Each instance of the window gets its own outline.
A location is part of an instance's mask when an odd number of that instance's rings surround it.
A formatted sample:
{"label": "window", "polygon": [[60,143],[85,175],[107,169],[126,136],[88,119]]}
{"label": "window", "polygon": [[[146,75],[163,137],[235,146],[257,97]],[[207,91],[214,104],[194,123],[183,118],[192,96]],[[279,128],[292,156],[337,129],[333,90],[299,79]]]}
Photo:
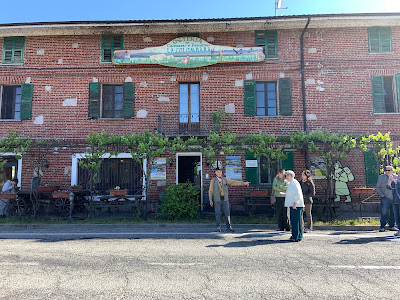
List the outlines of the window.
{"label": "window", "polygon": [[276,176],[278,169],[278,161],[269,159],[263,156],[261,156],[258,161],[258,168],[259,184],[264,185],[272,185],[273,180],[274,176]]}
{"label": "window", "polygon": [[276,29],[271,31],[255,31],[255,46],[263,47],[266,58],[278,58],[278,38]]}
{"label": "window", "polygon": [[400,112],[399,107],[400,97],[400,75],[394,76],[372,76],[372,87],[373,109],[374,113],[396,113]]}
{"label": "window", "polygon": [[22,120],[31,119],[31,112],[33,89],[33,85],[29,84],[25,84],[18,86],[0,86],[0,92],[1,96],[0,101],[0,105],[1,119],[6,120]]}
{"label": "window", "polygon": [[[128,194],[133,195],[142,194],[142,179],[143,173],[141,164],[130,158],[110,158],[104,160],[102,163],[94,184],[94,188],[98,194],[104,194],[119,185],[121,189],[128,189]],[[77,184],[88,189],[90,188],[90,180],[89,171],[81,167],[78,162]]]}
{"label": "window", "polygon": [[276,86],[277,88],[276,82],[256,82],[256,116],[273,116],[277,115],[277,95]]}
{"label": "window", "polygon": [[21,86],[4,86],[3,89],[2,101],[1,110],[1,119],[14,119],[19,120],[20,118],[21,106]]}
{"label": "window", "polygon": [[23,63],[24,55],[24,46],[25,38],[23,37],[5,37],[4,39],[3,52],[2,63],[5,64],[21,64]]}
{"label": "window", "polygon": [[369,52],[372,53],[384,53],[391,52],[391,27],[370,27],[369,29],[368,27],[369,48]]}
{"label": "window", "polygon": [[130,82],[128,82],[121,84],[111,84],[89,83],[89,100],[88,117],[91,118],[118,118],[116,119],[125,118],[133,118],[134,114],[134,83]]}
{"label": "window", "polygon": [[277,81],[269,82],[250,80],[244,80],[244,112],[245,116],[263,116],[292,115],[291,97],[291,83],[290,78],[282,78]]}
{"label": "window", "polygon": [[123,118],[123,85],[103,85],[102,118]]}
{"label": "window", "polygon": [[102,54],[101,61],[104,62],[111,62],[113,56],[114,50],[122,50],[123,48],[123,36],[121,35],[103,35],[102,38]]}
{"label": "window", "polygon": [[199,95],[200,89],[199,83],[180,83],[179,86],[179,133],[196,133],[200,129],[199,124],[200,119],[199,110],[200,107],[199,102]]}

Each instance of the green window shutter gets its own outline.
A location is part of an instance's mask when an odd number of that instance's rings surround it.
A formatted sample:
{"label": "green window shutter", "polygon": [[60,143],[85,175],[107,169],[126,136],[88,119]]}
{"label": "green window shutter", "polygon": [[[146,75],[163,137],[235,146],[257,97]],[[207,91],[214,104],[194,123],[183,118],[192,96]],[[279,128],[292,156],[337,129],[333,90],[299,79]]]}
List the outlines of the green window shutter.
{"label": "green window shutter", "polygon": [[89,101],[88,114],[88,118],[99,118],[100,116],[100,83],[89,83]]}
{"label": "green window shutter", "polygon": [[279,111],[282,116],[292,115],[291,93],[291,82],[290,78],[283,78],[278,80],[279,92]]}
{"label": "green window shutter", "polygon": [[102,56],[101,61],[104,62],[111,62],[114,52],[114,50],[122,50],[123,48],[123,36],[121,35],[103,35],[102,38]]}
{"label": "green window shutter", "polygon": [[4,39],[3,48],[3,52],[2,63],[5,64],[18,64],[23,63],[24,55],[24,50],[25,38],[23,37],[5,37]]}
{"label": "green window shutter", "polygon": [[282,169],[289,170],[295,171],[294,170],[294,152],[283,152],[286,154],[287,158],[284,160],[282,160]]}
{"label": "green window shutter", "polygon": [[373,108],[373,112],[376,113],[385,113],[386,111],[385,106],[384,91],[384,87],[383,76],[377,76],[373,75],[371,78],[372,82],[372,88]]}
{"label": "green window shutter", "polygon": [[278,37],[277,32],[276,30],[272,30],[270,31],[255,31],[255,46],[259,46],[264,48],[264,51],[266,58],[278,58]]}
{"label": "green window shutter", "polygon": [[397,96],[399,111],[400,113],[400,76],[398,73],[396,76],[397,95]]}
{"label": "green window shutter", "polygon": [[126,118],[133,118],[134,116],[134,83],[130,82],[127,82],[123,84],[123,117]]}
{"label": "green window shutter", "polygon": [[33,84],[22,84],[21,91],[21,108],[20,119],[23,120],[27,120],[31,119],[32,104],[33,92]]}
{"label": "green window shutter", "polygon": [[369,51],[372,53],[389,52],[393,51],[391,49],[391,27],[370,27],[368,29],[369,47]]}
{"label": "green window shutter", "polygon": [[255,116],[256,114],[256,109],[255,80],[245,80],[244,83],[244,115],[247,116]]}
{"label": "green window shutter", "polygon": [[[250,182],[250,184],[251,186],[258,185],[258,167],[246,167],[246,181]],[[245,155],[245,159],[248,160],[257,160],[257,158],[247,153]]]}
{"label": "green window shutter", "polygon": [[189,36],[194,37],[198,37],[199,39],[200,35],[199,32],[193,32],[191,33],[179,33],[177,34],[178,38],[181,37]]}
{"label": "green window shutter", "polygon": [[377,182],[379,174],[379,168],[378,161],[377,161],[375,153],[372,151],[365,151],[364,154],[365,171],[366,179],[366,186],[375,186]]}

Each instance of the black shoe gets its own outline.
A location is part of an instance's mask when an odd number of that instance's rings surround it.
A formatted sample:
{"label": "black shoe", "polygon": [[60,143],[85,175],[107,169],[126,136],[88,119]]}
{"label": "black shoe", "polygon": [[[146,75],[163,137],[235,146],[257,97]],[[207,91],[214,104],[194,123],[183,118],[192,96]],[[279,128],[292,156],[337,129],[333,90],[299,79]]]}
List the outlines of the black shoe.
{"label": "black shoe", "polygon": [[297,240],[292,237],[288,240],[291,242],[296,242]]}
{"label": "black shoe", "polygon": [[227,231],[234,232],[234,229],[231,227],[227,229]]}
{"label": "black shoe", "polygon": [[217,227],[217,232],[222,232],[221,227]]}

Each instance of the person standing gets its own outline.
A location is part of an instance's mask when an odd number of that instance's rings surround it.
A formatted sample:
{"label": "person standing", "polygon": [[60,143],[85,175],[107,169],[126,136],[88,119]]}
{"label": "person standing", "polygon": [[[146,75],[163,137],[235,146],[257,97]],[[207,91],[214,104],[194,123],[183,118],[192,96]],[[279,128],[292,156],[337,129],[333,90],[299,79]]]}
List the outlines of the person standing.
{"label": "person standing", "polygon": [[[313,230],[312,210],[313,198],[311,197],[315,196],[315,186],[313,182],[310,170],[304,170],[301,175],[302,179],[300,183],[302,190],[305,208],[305,211],[307,219],[307,228],[304,228],[304,232],[308,232]],[[302,219],[303,221],[303,216]]]}
{"label": "person standing", "polygon": [[290,170],[285,172],[286,179],[289,183],[287,188],[286,193],[280,193],[285,196],[285,207],[290,207],[290,218],[292,235],[290,239],[291,242],[298,242],[302,240],[303,236],[303,223],[301,219],[304,207],[304,203],[302,190],[299,182],[295,178],[295,173]]}
{"label": "person standing", "polygon": [[393,195],[392,190],[389,183],[389,180],[393,181],[394,177],[393,172],[394,170],[392,166],[386,166],[384,174],[380,175],[377,182],[376,189],[381,198],[381,201],[380,205],[381,209],[380,226],[379,232],[384,232],[387,220],[387,215],[390,210],[389,222],[389,226],[390,230],[394,231],[398,230],[394,226],[395,224],[394,215],[392,207],[393,199]]}
{"label": "person standing", "polygon": [[284,178],[285,171],[284,169],[280,169],[275,177],[273,181],[272,188],[273,189],[276,201],[275,206],[276,210],[278,227],[281,232],[285,230],[290,231],[290,227],[288,215],[288,208],[284,206],[285,200],[281,193],[285,193],[288,185],[288,181]]}
{"label": "person standing", "polygon": [[[388,183],[392,189],[393,201],[392,207],[394,215],[395,222],[399,228],[400,220],[400,170],[399,170],[397,175],[397,179],[396,177],[392,180],[388,179]],[[400,236],[400,230],[398,230],[395,234],[395,236]]]}
{"label": "person standing", "polygon": [[250,182],[236,181],[222,176],[222,171],[217,167],[215,173],[216,177],[211,180],[209,190],[209,196],[210,206],[213,207],[214,205],[216,219],[217,231],[221,232],[220,220],[221,212],[221,205],[223,208],[223,210],[226,221],[226,226],[228,231],[234,232],[230,220],[230,209],[228,191],[228,185],[245,186],[249,186]]}
{"label": "person standing", "polygon": [[[18,179],[14,179],[10,180],[7,180],[3,186],[1,192],[2,193],[14,193],[15,191],[16,184],[18,183]],[[7,214],[8,204],[10,199],[1,199],[1,193],[0,195],[0,216],[5,217]]]}

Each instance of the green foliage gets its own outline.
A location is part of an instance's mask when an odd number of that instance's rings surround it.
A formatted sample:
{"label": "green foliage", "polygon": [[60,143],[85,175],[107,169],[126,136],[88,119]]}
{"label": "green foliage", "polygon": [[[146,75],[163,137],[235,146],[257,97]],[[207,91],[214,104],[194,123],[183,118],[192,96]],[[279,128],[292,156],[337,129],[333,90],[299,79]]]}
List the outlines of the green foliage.
{"label": "green foliage", "polygon": [[230,114],[220,109],[219,109],[216,111],[212,112],[212,116],[213,122],[216,126],[216,131],[221,131],[219,130],[224,129],[228,131],[231,131],[228,127],[222,124],[222,122],[224,119],[228,119],[228,121],[232,121],[232,118]]}
{"label": "green foliage", "polygon": [[20,137],[20,133],[14,131],[10,128],[6,138],[2,139],[0,139],[0,153],[9,152],[15,153],[16,154],[21,155],[29,149],[32,145],[32,140],[29,138],[22,138]]}
{"label": "green foliage", "polygon": [[186,183],[181,183],[177,185],[171,185],[166,188],[166,192],[164,200],[160,206],[160,210],[164,215],[166,219],[171,220],[191,219],[199,217],[199,202],[198,198],[199,190],[194,186],[188,182]]}

